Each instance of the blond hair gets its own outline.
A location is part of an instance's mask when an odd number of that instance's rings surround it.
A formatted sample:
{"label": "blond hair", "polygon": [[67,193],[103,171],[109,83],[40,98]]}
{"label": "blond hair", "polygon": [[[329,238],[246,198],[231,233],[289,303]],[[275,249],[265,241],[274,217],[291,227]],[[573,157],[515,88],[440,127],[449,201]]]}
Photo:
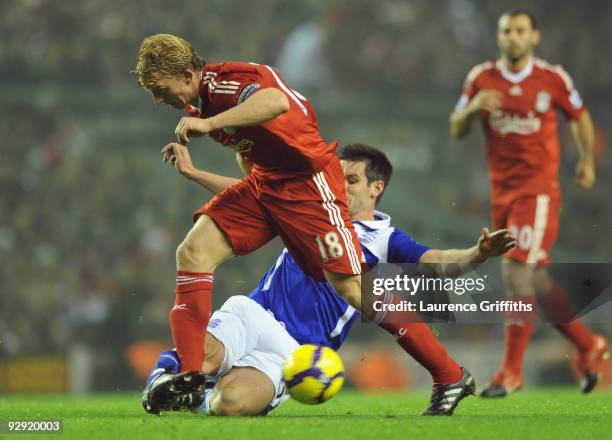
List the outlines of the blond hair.
{"label": "blond hair", "polygon": [[188,69],[196,71],[201,69],[206,63],[194,50],[192,46],[185,40],[179,37],[169,34],[158,34],[146,38],[142,41],[138,53],[136,67],[131,73],[136,75],[138,83],[143,87],[148,89],[156,85],[159,79],[169,77],[177,77],[183,72]]}

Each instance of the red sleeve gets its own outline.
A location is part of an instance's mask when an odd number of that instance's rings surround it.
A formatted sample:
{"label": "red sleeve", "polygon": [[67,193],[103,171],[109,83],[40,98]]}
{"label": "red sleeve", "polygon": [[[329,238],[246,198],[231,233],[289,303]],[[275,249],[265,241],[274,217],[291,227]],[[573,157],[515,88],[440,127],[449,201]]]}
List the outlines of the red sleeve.
{"label": "red sleeve", "polygon": [[574,86],[571,78],[567,72],[560,66],[555,66],[553,74],[554,78],[553,85],[554,102],[561,110],[567,119],[573,120],[577,119],[581,116],[585,109],[581,96]]}
{"label": "red sleeve", "polygon": [[462,94],[455,106],[455,111],[459,112],[464,110],[473,97],[477,94],[479,90],[476,81],[478,77],[483,70],[482,65],[478,65],[473,68],[468,74],[464,82]]}

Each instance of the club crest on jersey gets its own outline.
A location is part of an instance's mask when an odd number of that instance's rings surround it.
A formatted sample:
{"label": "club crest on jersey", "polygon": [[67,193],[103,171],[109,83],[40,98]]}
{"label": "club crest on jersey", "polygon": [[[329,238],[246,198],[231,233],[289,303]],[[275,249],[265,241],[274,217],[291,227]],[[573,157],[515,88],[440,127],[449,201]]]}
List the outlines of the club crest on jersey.
{"label": "club crest on jersey", "polygon": [[538,112],[543,113],[547,112],[550,108],[551,99],[551,95],[547,92],[543,91],[540,91],[536,96],[536,100],[535,107]]}
{"label": "club crest on jersey", "polygon": [[233,135],[236,134],[236,129],[231,127],[227,127],[222,129],[223,132],[229,135]]}

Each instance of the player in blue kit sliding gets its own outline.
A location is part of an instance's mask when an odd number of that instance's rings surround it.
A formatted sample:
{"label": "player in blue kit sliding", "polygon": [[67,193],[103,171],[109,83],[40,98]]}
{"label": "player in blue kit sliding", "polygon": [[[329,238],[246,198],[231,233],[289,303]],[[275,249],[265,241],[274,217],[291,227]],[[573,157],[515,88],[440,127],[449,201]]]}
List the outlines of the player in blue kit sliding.
{"label": "player in blue kit sliding", "polygon": [[[443,273],[444,264],[453,263],[463,272],[471,270],[489,257],[502,255],[515,246],[515,239],[506,229],[489,233],[486,229],[476,245],[467,249],[436,250],[420,244],[402,231],[392,226],[390,217],[375,208],[391,178],[392,167],[384,153],[372,147],[356,144],[346,146],[341,150],[340,157],[344,171],[350,214],[369,267],[381,263],[415,263],[421,271]],[[270,312],[299,344],[310,343],[339,348],[346,337],[358,313],[337,295],[329,283],[318,281],[304,274],[286,248],[249,297]],[[424,415],[450,415],[461,399],[474,392],[473,377],[450,357],[426,324],[419,322],[397,324],[398,344],[431,373],[434,384],[430,404]],[[203,186],[215,194],[240,181],[193,168],[187,148],[175,149],[174,163],[179,173]],[[178,359],[173,352],[165,352],[147,383],[147,389],[153,388],[156,381],[162,381],[164,372],[173,373],[179,368],[170,358]],[[163,410],[182,407],[193,407],[203,399],[190,395],[162,407]],[[269,376],[261,374],[262,383],[267,383]],[[248,173],[248,164],[242,163],[241,169]],[[272,406],[282,400],[275,398],[270,402]],[[209,413],[216,413],[205,405]]]}

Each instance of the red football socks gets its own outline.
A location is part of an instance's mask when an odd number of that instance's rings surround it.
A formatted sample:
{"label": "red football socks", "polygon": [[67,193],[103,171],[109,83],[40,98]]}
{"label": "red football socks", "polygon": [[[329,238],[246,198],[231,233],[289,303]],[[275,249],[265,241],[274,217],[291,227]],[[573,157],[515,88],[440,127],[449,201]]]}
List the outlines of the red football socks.
{"label": "red football socks", "polygon": [[212,294],[214,277],[212,273],[196,273],[178,270],[177,275],[177,280],[175,304],[169,315],[174,342],[181,362],[181,372],[190,371],[201,371],[204,354],[204,338],[211,312]]}
{"label": "red football socks", "polygon": [[511,311],[506,314],[505,331],[505,350],[504,359],[502,365],[502,370],[509,370],[516,374],[521,374],[522,370],[524,357],[531,335],[533,332],[536,315],[536,299],[532,296],[513,296],[512,300],[532,305],[532,311]]}
{"label": "red football socks", "polygon": [[544,297],[540,298],[540,305],[551,323],[553,323],[557,329],[573,343],[579,351],[584,352],[588,351],[591,347],[593,342],[593,335],[581,321],[576,319],[575,312],[568,295],[559,285],[553,284],[552,288]]}
{"label": "red football socks", "polygon": [[[420,317],[414,312],[400,312],[388,313],[376,324],[392,335],[401,347],[430,373],[435,384],[450,384],[458,382],[462,377],[461,367],[449,356],[446,350],[434,335],[428,325],[422,322]],[[390,301],[397,304],[402,299],[394,294]],[[405,322],[387,322],[401,320]]]}

